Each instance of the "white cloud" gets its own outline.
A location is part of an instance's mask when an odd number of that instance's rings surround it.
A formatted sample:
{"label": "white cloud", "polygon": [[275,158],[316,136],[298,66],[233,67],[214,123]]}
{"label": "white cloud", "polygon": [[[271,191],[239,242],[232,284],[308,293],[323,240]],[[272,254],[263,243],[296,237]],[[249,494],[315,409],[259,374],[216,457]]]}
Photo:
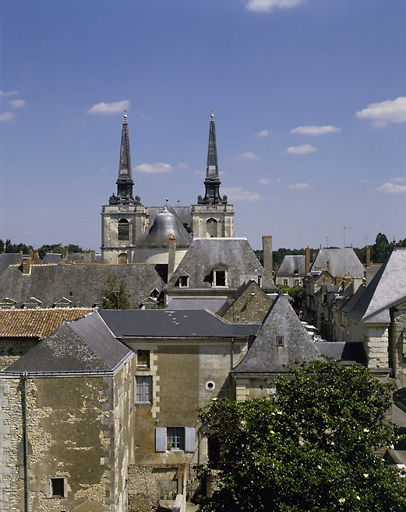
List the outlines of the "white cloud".
{"label": "white cloud", "polygon": [[250,202],[259,200],[261,197],[259,193],[249,191],[245,190],[241,187],[232,187],[228,188],[222,188],[222,193],[226,195],[229,199]]}
{"label": "white cloud", "polygon": [[0,114],[0,122],[3,121],[8,121],[12,120],[15,116],[14,114],[10,112],[5,112],[7,113]]}
{"label": "white cloud", "polygon": [[26,103],[25,100],[20,99],[16,99],[9,102],[10,106],[13,108],[19,108],[24,107]]}
{"label": "white cloud", "polygon": [[305,0],[249,0],[245,7],[248,10],[256,12],[270,12],[274,9],[286,9],[295,7],[303,2]]}
{"label": "white cloud", "polygon": [[135,167],[134,168],[135,171],[150,174],[154,174],[172,172],[174,169],[170,164],[161,162],[156,162],[158,163],[149,164],[145,163],[139,165]]}
{"label": "white cloud", "polygon": [[321,135],[339,132],[342,130],[337,127],[331,125],[323,126],[307,125],[309,126],[300,126],[296,128],[291,130],[290,133],[294,134],[309,135]]}
{"label": "white cloud", "polygon": [[268,137],[271,133],[271,131],[266,129],[263,130],[259,132],[255,134],[257,135],[255,136],[263,138],[264,137]]}
{"label": "white cloud", "polygon": [[406,185],[402,185],[396,184],[389,182],[387,182],[376,189],[379,191],[385,193],[393,194],[394,193],[406,193]]}
{"label": "white cloud", "polygon": [[385,126],[389,122],[399,123],[402,122],[406,122],[406,97],[399,97],[394,100],[388,100],[378,103],[372,103],[368,105],[368,107],[356,113],[356,117],[361,118],[369,119],[373,121],[373,126],[378,127]]}
{"label": "white cloud", "polygon": [[406,178],[404,177],[398,177],[394,178],[390,181],[397,182],[401,182],[406,181]]}
{"label": "white cloud", "polygon": [[185,170],[189,169],[189,168],[188,164],[187,164],[183,162],[179,162],[177,165],[178,169]]}
{"label": "white cloud", "polygon": [[2,96],[6,96],[17,95],[20,93],[17,91],[11,91],[7,92],[2,90],[0,90],[0,97]]}
{"label": "white cloud", "polygon": [[316,148],[310,145],[306,144],[306,145],[297,146],[293,146],[289,147],[286,151],[288,153],[299,155],[311,153],[315,152],[318,150]]}
{"label": "white cloud", "polygon": [[238,154],[236,158],[240,160],[248,159],[249,160],[259,160],[260,158],[260,157],[252,152],[245,152],[247,153]]}
{"label": "white cloud", "polygon": [[194,173],[195,175],[204,177],[206,174],[206,172],[202,170],[198,170],[194,171]]}
{"label": "white cloud", "polygon": [[138,111],[138,114],[141,119],[146,120],[151,120],[151,117],[149,115],[145,114],[140,111]]}
{"label": "white cloud", "polygon": [[309,184],[307,183],[294,183],[296,184],[291,184],[287,187],[290,189],[303,190],[308,188],[309,186]]}
{"label": "white cloud", "polygon": [[108,103],[104,103],[104,102],[93,105],[90,109],[87,110],[87,113],[92,114],[115,114],[123,111],[129,108],[130,102],[129,100],[123,100],[123,101]]}
{"label": "white cloud", "polygon": [[281,182],[281,178],[271,179],[273,178],[260,178],[262,179],[258,180],[258,183],[262,185],[269,185],[279,183]]}

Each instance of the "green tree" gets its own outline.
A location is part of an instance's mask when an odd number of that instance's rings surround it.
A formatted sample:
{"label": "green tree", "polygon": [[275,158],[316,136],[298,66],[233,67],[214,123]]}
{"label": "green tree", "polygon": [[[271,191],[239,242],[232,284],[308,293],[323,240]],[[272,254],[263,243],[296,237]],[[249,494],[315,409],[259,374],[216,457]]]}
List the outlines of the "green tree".
{"label": "green tree", "polygon": [[130,309],[129,294],[125,284],[121,281],[119,282],[116,277],[111,277],[105,282],[106,288],[102,291],[101,303],[102,301],[101,308],[106,309]]}
{"label": "green tree", "polygon": [[372,453],[376,448],[393,444],[396,440],[393,425],[388,422],[386,414],[391,405],[393,388],[388,384],[382,384],[360,365],[345,367],[337,363],[323,360],[310,362],[293,369],[290,377],[280,376],[276,378],[277,394],[261,399],[250,399],[244,402],[233,402],[226,399],[217,400],[200,412],[200,418],[207,426],[209,434],[209,446],[219,446],[220,456],[201,469],[201,477],[216,468],[220,478],[220,485],[211,498],[199,498],[199,510],[203,512],[254,511],[296,512],[313,511],[329,511],[398,512],[406,510],[406,491],[398,470],[389,467]]}
{"label": "green tree", "polygon": [[378,233],[375,243],[372,247],[372,258],[375,263],[383,263],[390,255],[392,251],[393,247],[389,242],[385,234],[381,233]]}

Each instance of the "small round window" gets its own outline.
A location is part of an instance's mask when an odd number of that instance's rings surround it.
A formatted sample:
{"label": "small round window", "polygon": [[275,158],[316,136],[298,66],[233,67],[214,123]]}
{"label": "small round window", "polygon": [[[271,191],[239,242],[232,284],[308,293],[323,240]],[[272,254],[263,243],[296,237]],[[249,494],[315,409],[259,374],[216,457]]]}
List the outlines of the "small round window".
{"label": "small round window", "polygon": [[213,381],[207,381],[205,386],[207,390],[212,391],[215,389],[215,382]]}

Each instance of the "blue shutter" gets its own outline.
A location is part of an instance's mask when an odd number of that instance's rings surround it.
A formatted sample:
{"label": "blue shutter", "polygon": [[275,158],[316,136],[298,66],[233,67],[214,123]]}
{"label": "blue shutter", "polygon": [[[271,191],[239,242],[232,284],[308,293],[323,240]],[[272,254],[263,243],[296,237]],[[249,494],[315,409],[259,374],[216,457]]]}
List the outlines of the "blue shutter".
{"label": "blue shutter", "polygon": [[165,452],[166,450],[166,428],[164,427],[159,427],[155,429],[156,431],[156,452]]}
{"label": "blue shutter", "polygon": [[185,427],[185,451],[188,452],[194,452],[195,450],[195,428],[191,428]]}

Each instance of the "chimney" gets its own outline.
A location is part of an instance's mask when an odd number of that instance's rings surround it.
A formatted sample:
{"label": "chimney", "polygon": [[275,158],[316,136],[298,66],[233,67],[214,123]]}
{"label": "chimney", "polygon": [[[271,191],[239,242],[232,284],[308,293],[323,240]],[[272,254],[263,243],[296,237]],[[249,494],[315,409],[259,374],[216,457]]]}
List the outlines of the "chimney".
{"label": "chimney", "polygon": [[24,257],[22,261],[23,270],[23,274],[29,275],[31,272],[31,258],[29,257]]}
{"label": "chimney", "polygon": [[68,255],[68,248],[66,247],[64,247],[62,251],[62,255],[63,259],[67,259]]}
{"label": "chimney", "polygon": [[343,289],[345,290],[347,287],[351,282],[351,277],[348,271],[344,276],[343,281]]}
{"label": "chimney", "polygon": [[87,251],[84,253],[83,262],[85,264],[91,264],[92,262],[92,253],[91,251]]}
{"label": "chimney", "polygon": [[363,278],[361,277],[354,277],[353,280],[353,289],[354,293],[356,292],[363,283]]}
{"label": "chimney", "polygon": [[39,255],[38,250],[36,250],[34,251],[33,262],[35,264],[39,264]]}
{"label": "chimney", "polygon": [[338,286],[342,283],[342,279],[343,280],[341,275],[339,273],[336,277],[335,275],[335,285]]}
{"label": "chimney", "polygon": [[262,238],[263,256],[263,265],[265,270],[270,278],[273,279],[272,266],[272,236],[263,236]]}
{"label": "chimney", "polygon": [[308,275],[306,274],[310,273],[310,249],[308,245],[305,250],[305,274]]}
{"label": "chimney", "polygon": [[370,246],[366,246],[366,266],[368,269],[371,265],[370,256]]}
{"label": "chimney", "polygon": [[175,237],[172,233],[169,238],[169,242],[168,263],[168,274],[167,279],[168,283],[173,274],[175,270],[175,266],[176,246],[176,239]]}
{"label": "chimney", "polygon": [[330,261],[327,261],[327,271],[330,275],[331,273],[331,268]]}

